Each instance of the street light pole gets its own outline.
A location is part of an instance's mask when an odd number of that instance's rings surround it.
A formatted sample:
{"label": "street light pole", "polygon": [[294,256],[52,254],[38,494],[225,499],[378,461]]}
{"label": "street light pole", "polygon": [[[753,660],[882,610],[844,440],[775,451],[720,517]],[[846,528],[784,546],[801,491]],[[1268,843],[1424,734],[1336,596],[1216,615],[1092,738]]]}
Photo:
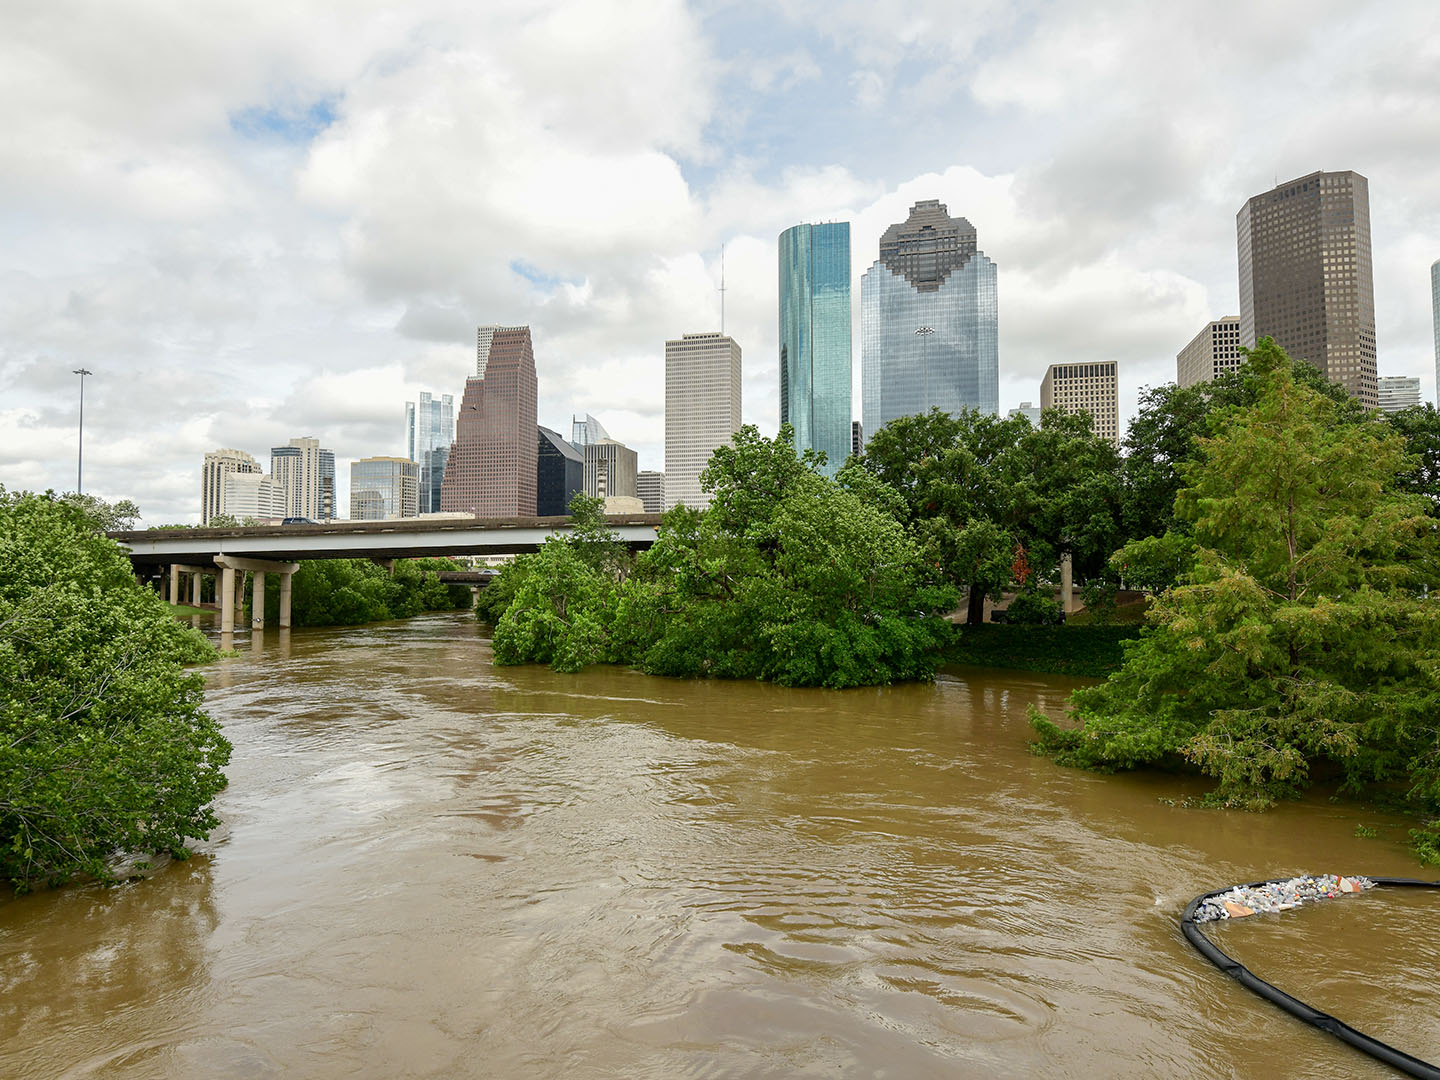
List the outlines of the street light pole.
{"label": "street light pole", "polygon": [[94,373],[82,367],[71,372],[81,376],[80,395],[79,432],[77,455],[77,494],[83,492],[83,418],[84,384],[85,377]]}
{"label": "street light pole", "polygon": [[930,408],[933,404],[931,397],[928,361],[928,338],[936,332],[932,326],[921,326],[913,332],[920,337],[922,342],[922,366],[924,374],[925,394],[925,407],[924,412],[928,413]]}

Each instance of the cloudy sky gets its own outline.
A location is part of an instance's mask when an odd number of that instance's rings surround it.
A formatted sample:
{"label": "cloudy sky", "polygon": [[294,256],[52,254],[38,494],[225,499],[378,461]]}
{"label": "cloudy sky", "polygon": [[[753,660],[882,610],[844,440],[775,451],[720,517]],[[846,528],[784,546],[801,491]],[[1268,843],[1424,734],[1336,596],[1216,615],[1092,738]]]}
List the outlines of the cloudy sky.
{"label": "cloudy sky", "polygon": [[148,522],[198,520],[200,463],[205,450],[239,446],[267,463],[269,446],[309,433],[336,451],[343,510],[351,459],[403,452],[403,404],[422,390],[459,395],[472,366],[476,323],[529,324],[534,332],[542,423],[567,433],[571,412],[593,412],[651,468],[663,467],[663,341],[719,325],[719,250],[726,245],[726,328],[743,345],[745,420],[776,428],[776,235],[799,221],[850,220],[856,291],[883,229],[919,198],[938,198],[977,226],[981,248],[999,265],[1001,409],[1034,400],[1049,362],[1118,359],[1124,414],[1142,386],[1174,379],[1174,355],[1211,317],[1238,312],[1233,215],[1248,196],[1315,169],[1354,169],[1370,177],[1380,374],[1418,375],[1434,400],[1428,267],[1440,254],[1440,8],[1433,0],[1172,0],[781,0],[777,2],[362,0],[0,2],[0,484],[10,489],[74,488],[79,366],[95,372],[85,383],[85,489],[137,500]]}

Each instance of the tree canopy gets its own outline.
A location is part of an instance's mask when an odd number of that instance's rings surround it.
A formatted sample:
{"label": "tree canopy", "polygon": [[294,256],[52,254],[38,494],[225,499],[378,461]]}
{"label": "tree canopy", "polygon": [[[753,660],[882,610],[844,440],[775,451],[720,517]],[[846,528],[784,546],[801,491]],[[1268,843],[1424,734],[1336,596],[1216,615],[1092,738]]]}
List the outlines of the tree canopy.
{"label": "tree canopy", "polygon": [[939,617],[955,600],[893,517],[816,471],[817,458],[796,456],[788,424],[771,440],[747,426],[713,456],[700,480],[713,501],[704,512],[678,506],[666,514],[653,547],[632,559],[588,532],[581,514],[575,537],[549,539],[537,555],[519,557],[501,575],[513,577],[513,597],[496,626],[493,649],[500,663],[547,662],[562,670],[576,670],[592,662],[626,662],[656,674],[764,679],[785,685],[841,687],[929,677],[948,628]]}
{"label": "tree canopy", "polygon": [[[1127,650],[1125,666],[1105,683],[1073,694],[1074,728],[1062,728],[1040,715],[1033,718],[1042,750],[1066,763],[1113,769],[1168,761],[1189,763],[1217,780],[1216,801],[1258,809],[1307,787],[1317,766],[1337,769],[1353,791],[1372,784],[1399,784],[1416,806],[1431,814],[1440,809],[1440,605],[1421,596],[1420,587],[1433,579],[1437,527],[1422,497],[1396,490],[1395,481],[1409,465],[1403,439],[1313,385],[1272,341],[1264,338],[1250,355],[1245,378],[1252,401],[1215,414],[1213,435],[1197,438],[1198,459],[1179,467],[1183,485],[1175,504],[1176,526],[1164,538],[1188,563],[1177,584],[1154,601],[1150,628]],[[1438,858],[1440,821],[1418,836]]]}
{"label": "tree canopy", "polygon": [[0,874],[22,888],[84,872],[106,880],[116,853],[167,850],[182,855],[187,838],[205,838],[217,823],[209,804],[221,787],[231,747],[202,707],[202,679],[183,666],[212,658],[215,652],[198,633],[179,624],[156,594],[137,585],[123,549],[97,533],[90,508],[50,496],[0,493]]}

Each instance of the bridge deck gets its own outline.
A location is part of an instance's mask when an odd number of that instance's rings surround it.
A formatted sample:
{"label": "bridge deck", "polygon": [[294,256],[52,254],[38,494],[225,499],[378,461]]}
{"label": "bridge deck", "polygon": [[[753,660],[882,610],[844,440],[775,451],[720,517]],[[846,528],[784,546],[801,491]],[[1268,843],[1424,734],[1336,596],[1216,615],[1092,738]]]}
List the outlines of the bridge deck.
{"label": "bridge deck", "polygon": [[[130,558],[137,566],[175,564],[210,565],[217,554],[282,561],[346,558],[386,559],[475,554],[514,554],[536,550],[548,537],[571,529],[569,517],[535,517],[478,519],[406,519],[379,521],[339,521],[322,524],[113,532],[108,535],[130,549]],[[620,540],[635,549],[651,545],[661,518],[656,514],[609,515],[610,527]]]}

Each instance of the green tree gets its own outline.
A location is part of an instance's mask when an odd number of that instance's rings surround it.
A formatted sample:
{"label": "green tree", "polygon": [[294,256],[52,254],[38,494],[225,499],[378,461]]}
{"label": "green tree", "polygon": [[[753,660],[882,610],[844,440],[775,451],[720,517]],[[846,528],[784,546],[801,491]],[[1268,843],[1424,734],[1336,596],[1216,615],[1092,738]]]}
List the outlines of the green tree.
{"label": "green tree", "polygon": [[0,493],[0,874],[22,888],[83,872],[107,880],[111,862],[118,853],[168,850],[183,856],[187,838],[205,838],[217,823],[210,804],[221,787],[231,747],[202,706],[203,680],[183,667],[215,655],[202,636],[175,621],[157,595],[136,585],[127,556],[118,545],[97,533],[90,507],[50,496]]}
{"label": "green tree", "polygon": [[1433,405],[1425,404],[1389,414],[1385,418],[1391,428],[1405,440],[1408,461],[1397,476],[1395,485],[1398,490],[1424,497],[1432,517],[1440,517],[1440,414]]}
{"label": "green tree", "polygon": [[96,531],[103,532],[133,530],[140,517],[139,507],[131,500],[122,499],[112,503],[90,494],[68,492],[60,496],[60,500],[80,511]]}
{"label": "green tree", "polygon": [[[1175,500],[1185,483],[1185,470],[1201,457],[1197,440],[1210,435],[1213,426],[1232,410],[1254,406],[1267,383],[1265,374],[1247,361],[1239,369],[1225,373],[1210,382],[1183,388],[1170,384],[1142,390],[1137,413],[1129,423],[1123,446],[1123,536],[1134,539],[1161,535],[1170,530],[1188,531],[1189,523],[1175,517]],[[1334,422],[1359,423],[1368,421],[1366,410],[1341,387],[1331,382],[1310,362],[1286,359],[1293,380],[1335,404]]]}
{"label": "green tree", "polygon": [[538,554],[517,559],[504,574],[514,576],[514,595],[495,630],[494,649],[500,663],[545,662],[566,671],[597,661],[630,662],[653,674],[763,679],[787,685],[851,686],[930,677],[947,628],[935,613],[954,603],[954,591],[938,585],[898,521],[815,471],[816,455],[797,456],[788,425],[772,440],[750,427],[742,428],[731,445],[715,452],[701,479],[712,500],[705,512],[677,506],[666,514],[653,546],[636,560],[603,536],[590,536],[579,514],[574,536],[549,540]]}
{"label": "green tree", "polygon": [[1406,464],[1403,441],[1378,424],[1357,421],[1350,407],[1306,384],[1283,351],[1267,338],[1250,355],[1247,378],[1255,382],[1255,404],[1225,412],[1213,437],[1199,439],[1200,460],[1186,469],[1175,516],[1193,533],[1194,557],[1180,584],[1160,596],[1151,609],[1152,626],[1127,650],[1125,666],[1104,684],[1075,692],[1071,701],[1079,727],[1064,729],[1036,715],[1041,748],[1063,762],[1109,769],[1186,761],[1217,780],[1216,801],[1256,809],[1304,789],[1320,762],[1337,767],[1352,791],[1374,783],[1402,783],[1418,807],[1433,813],[1440,805],[1440,605],[1420,599],[1415,588],[1434,554],[1436,526],[1419,498],[1390,487]]}

